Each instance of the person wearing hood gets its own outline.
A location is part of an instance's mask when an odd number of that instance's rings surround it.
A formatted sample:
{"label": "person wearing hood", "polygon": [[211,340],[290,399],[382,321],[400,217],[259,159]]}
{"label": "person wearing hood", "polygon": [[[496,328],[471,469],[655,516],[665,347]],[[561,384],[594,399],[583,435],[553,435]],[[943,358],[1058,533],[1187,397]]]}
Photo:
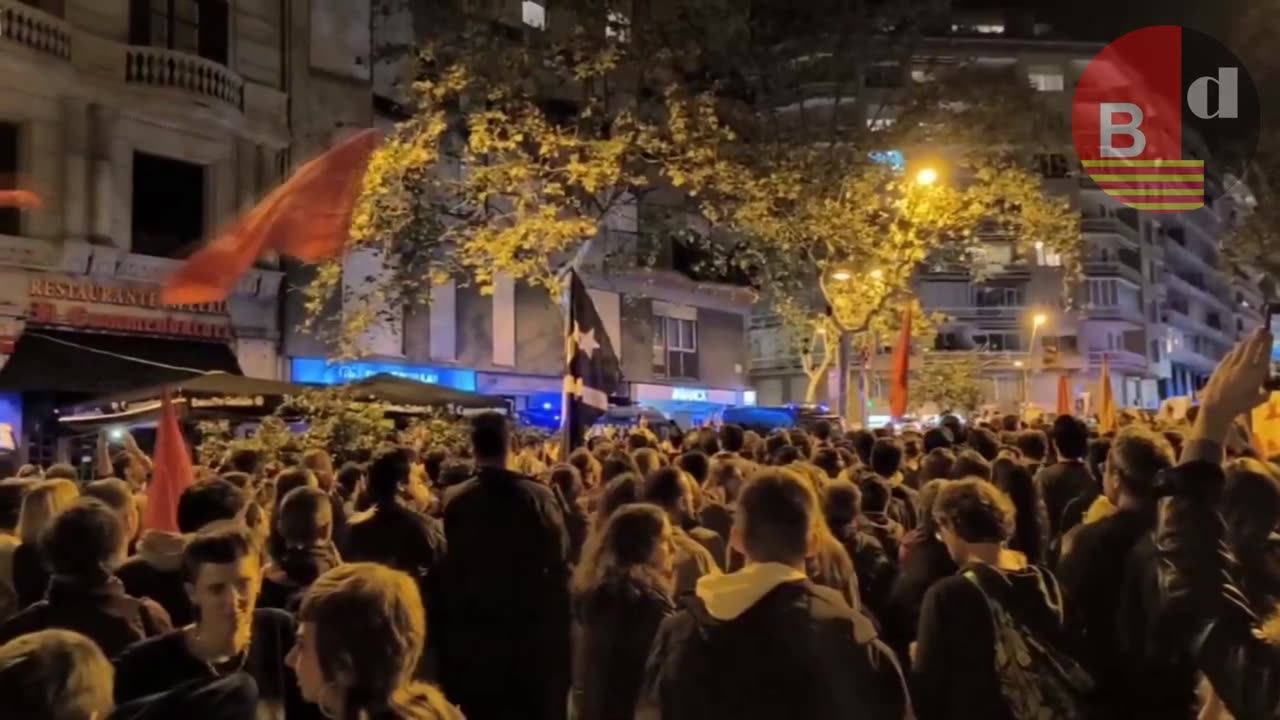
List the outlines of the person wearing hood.
{"label": "person wearing hood", "polygon": [[342,562],[331,538],[333,523],[330,495],[319,488],[299,487],[290,491],[281,504],[277,525],[281,539],[279,556],[264,568],[262,588],[257,603],[258,607],[276,608],[292,612],[311,583],[321,575]]}
{"label": "person wearing hood", "polygon": [[572,703],[576,720],[610,720],[633,717],[645,662],[660,622],[676,610],[671,598],[674,552],[673,529],[665,512],[649,504],[628,504],[613,514],[577,569],[573,582],[574,611],[578,627],[576,649],[573,658],[573,684]]}
{"label": "person wearing hood", "polygon": [[45,598],[0,625],[0,644],[27,633],[54,628],[73,630],[93,640],[106,656],[112,656],[138,641],[167,631],[172,627],[167,613],[155,602],[127,595],[121,582],[110,571],[124,555],[127,543],[124,526],[116,512],[95,498],[81,498],[55,518],[53,524],[42,537],[41,549],[52,575]]}
{"label": "person wearing hood", "polygon": [[138,543],[138,552],[117,568],[116,573],[128,594],[152,599],[163,607],[176,626],[185,626],[193,621],[193,611],[184,585],[183,554],[188,537],[211,523],[238,518],[245,512],[248,502],[246,495],[231,483],[220,479],[195,484],[186,488],[179,498],[177,510],[178,533],[155,530],[144,530]]}
{"label": "person wearing hood", "polygon": [[814,547],[818,503],[809,484],[792,472],[775,467],[758,473],[748,481],[739,499],[731,543],[745,556],[747,565],[736,573],[708,576],[699,581],[695,595],[684,598],[681,609],[661,624],[646,667],[637,720],[825,720],[829,718],[900,719],[910,717],[910,705],[901,672],[890,650],[877,637],[872,622],[846,604],[837,591],[815,585],[806,577],[806,558]]}

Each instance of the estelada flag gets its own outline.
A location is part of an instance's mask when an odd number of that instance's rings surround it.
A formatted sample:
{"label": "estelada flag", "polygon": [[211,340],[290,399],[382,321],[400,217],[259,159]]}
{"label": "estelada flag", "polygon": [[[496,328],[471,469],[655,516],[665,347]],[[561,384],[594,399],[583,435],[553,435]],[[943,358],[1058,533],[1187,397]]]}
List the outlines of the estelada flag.
{"label": "estelada flag", "polygon": [[263,253],[271,250],[309,263],[340,254],[349,236],[352,215],[372,153],[377,144],[377,131],[369,129],[356,134],[305,164],[289,179],[270,193],[256,206],[198,251],[167,279],[161,293],[164,304],[199,304],[225,300],[241,277]]}
{"label": "estelada flag", "polygon": [[892,384],[890,398],[890,408],[891,418],[900,419],[906,415],[909,403],[909,380],[912,315],[912,309],[909,304],[904,311],[902,328],[892,359]]}
{"label": "estelada flag", "polygon": [[1117,411],[1111,383],[1111,376],[1108,356],[1104,353],[1101,371],[1100,386],[1099,425],[1101,432],[1108,432],[1116,430],[1118,425],[1117,418]]}
{"label": "estelada flag", "polygon": [[1058,379],[1056,411],[1058,415],[1070,415],[1072,411],[1070,384],[1069,380],[1066,374],[1061,374]]}
{"label": "estelada flag", "polygon": [[178,501],[183,491],[193,483],[194,477],[190,454],[185,443],[169,393],[164,391],[161,401],[161,413],[157,429],[156,446],[153,461],[152,478],[147,490],[145,510],[142,520],[142,530],[155,530],[174,533],[179,532],[177,520]]}

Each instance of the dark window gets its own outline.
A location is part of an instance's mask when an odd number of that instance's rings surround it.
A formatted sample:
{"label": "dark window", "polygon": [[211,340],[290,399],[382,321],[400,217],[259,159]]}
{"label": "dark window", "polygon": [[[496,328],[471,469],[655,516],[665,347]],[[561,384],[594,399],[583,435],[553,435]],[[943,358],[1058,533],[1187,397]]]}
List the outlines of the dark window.
{"label": "dark window", "polygon": [[134,154],[132,213],[133,237],[132,252],[144,255],[177,258],[187,257],[201,240],[204,233],[204,210],[205,170],[203,166],[164,157],[139,152]]}
{"label": "dark window", "polygon": [[201,0],[198,6],[198,49],[200,56],[224,65],[227,64],[229,52],[229,9],[226,0]]}
{"label": "dark window", "polygon": [[152,44],[152,0],[130,0],[129,9],[129,21],[128,40],[131,45],[144,46]]}
{"label": "dark window", "polygon": [[867,88],[896,88],[903,85],[903,72],[900,65],[893,63],[891,64],[879,64],[870,66],[867,71],[865,80]]}
{"label": "dark window", "polygon": [[[19,125],[0,121],[0,189],[16,189],[18,184],[19,160]],[[21,211],[17,208],[5,207],[0,209],[0,235],[21,236]]]}

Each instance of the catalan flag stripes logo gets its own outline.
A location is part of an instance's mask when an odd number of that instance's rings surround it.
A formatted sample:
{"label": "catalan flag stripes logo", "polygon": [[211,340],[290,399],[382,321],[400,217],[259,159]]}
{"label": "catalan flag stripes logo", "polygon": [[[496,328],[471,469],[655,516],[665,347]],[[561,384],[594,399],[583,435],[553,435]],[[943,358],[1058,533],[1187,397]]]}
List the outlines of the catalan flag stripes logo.
{"label": "catalan flag stripes logo", "polygon": [[1082,160],[1082,164],[1099,187],[1112,197],[1136,209],[1157,212],[1178,212],[1197,209],[1204,205],[1205,180],[1204,162],[1200,160],[1178,160],[1103,159],[1099,160]]}

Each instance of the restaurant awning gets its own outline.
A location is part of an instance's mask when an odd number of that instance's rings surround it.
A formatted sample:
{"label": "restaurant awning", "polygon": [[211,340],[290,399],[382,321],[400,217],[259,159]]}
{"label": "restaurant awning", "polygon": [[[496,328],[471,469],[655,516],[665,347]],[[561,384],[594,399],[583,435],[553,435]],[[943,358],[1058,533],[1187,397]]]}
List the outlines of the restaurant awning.
{"label": "restaurant awning", "polygon": [[426,383],[388,374],[380,374],[345,386],[353,391],[357,398],[378,401],[401,407],[420,407],[453,406],[465,409],[507,409],[507,401],[502,398],[463,391],[436,384]]}
{"label": "restaurant awning", "polygon": [[241,371],[232,348],[224,343],[54,330],[41,327],[29,327],[17,340],[13,352],[0,371],[0,390],[26,392],[48,392],[102,395],[163,383],[187,380],[213,370],[239,377]]}
{"label": "restaurant awning", "polygon": [[214,372],[169,383],[163,383],[99,397],[64,409],[60,421],[64,426],[77,426],[142,422],[159,413],[162,393],[167,389],[176,402],[186,408],[188,416],[209,417],[256,417],[271,413],[285,398],[306,392],[307,387],[284,382]]}

